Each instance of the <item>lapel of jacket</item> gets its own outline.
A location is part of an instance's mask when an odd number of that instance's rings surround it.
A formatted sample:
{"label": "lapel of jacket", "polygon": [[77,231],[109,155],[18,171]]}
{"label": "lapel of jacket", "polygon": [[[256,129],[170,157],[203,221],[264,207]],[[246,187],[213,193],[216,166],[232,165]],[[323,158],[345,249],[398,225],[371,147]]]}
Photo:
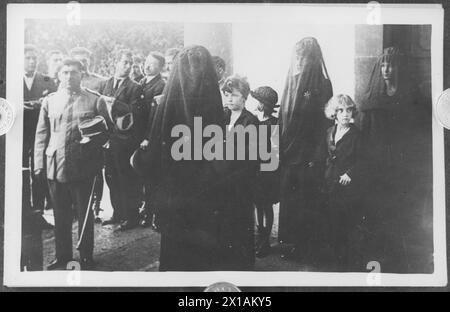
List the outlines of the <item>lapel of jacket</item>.
{"label": "lapel of jacket", "polygon": [[115,92],[114,96],[116,99],[120,97],[120,96],[124,91],[128,85],[130,81],[130,78],[128,77],[126,77],[120,85],[116,92]]}
{"label": "lapel of jacket", "polygon": [[105,87],[103,91],[104,95],[109,96],[114,96],[113,86],[114,82],[114,77],[111,77],[111,78],[107,80]]}

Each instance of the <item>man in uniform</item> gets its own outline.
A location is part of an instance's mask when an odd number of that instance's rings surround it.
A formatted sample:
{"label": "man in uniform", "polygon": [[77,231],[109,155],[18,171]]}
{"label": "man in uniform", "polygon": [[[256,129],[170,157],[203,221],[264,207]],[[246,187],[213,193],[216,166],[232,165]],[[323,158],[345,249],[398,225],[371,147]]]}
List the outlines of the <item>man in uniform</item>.
{"label": "man in uniform", "polygon": [[[74,47],[70,52],[70,56],[75,59],[79,61],[83,66],[81,85],[83,87],[89,89],[93,91],[98,91],[102,82],[107,79],[95,73],[90,72],[91,61],[92,55],[91,51],[86,48],[82,47]],[[94,191],[94,209],[96,216],[96,220],[101,220],[98,216],[100,211],[100,204],[102,199],[104,183],[102,170],[100,170],[97,176]]]}
{"label": "man in uniform", "polygon": [[[144,93],[145,113],[143,117],[146,116],[143,121],[145,137],[140,146],[143,150],[147,149],[149,143],[148,138],[150,134],[151,126],[154,114],[156,110],[156,104],[154,100],[154,97],[161,95],[165,87],[165,83],[161,75],[161,73],[165,65],[165,59],[163,55],[157,52],[151,52],[146,59],[144,66],[145,77],[140,82]],[[145,205],[143,211],[143,219],[141,223],[144,227],[150,225],[156,228],[156,224],[154,221],[154,212],[150,209],[149,194],[149,185],[144,185],[144,195]]]}
{"label": "man in uniform", "polygon": [[[82,71],[83,65],[75,59],[65,59],[58,74],[60,82],[58,91],[45,98],[43,102],[36,131],[36,137],[34,155],[36,176],[42,176],[46,173],[51,197],[54,205],[56,258],[48,267],[49,270],[63,268],[72,258],[72,205],[76,209],[78,216],[78,222],[79,234],[82,230],[94,178],[102,166],[102,145],[93,141],[86,144],[80,144],[81,136],[79,127],[80,123],[99,115],[103,116],[107,123],[109,129],[117,128],[116,123],[119,118],[130,112],[130,107],[126,104],[107,97],[101,97],[81,87]],[[93,267],[93,248],[94,242],[93,219],[90,212],[86,223],[83,243],[80,248],[80,261],[82,269],[89,269]]]}
{"label": "man in uniform", "polygon": [[134,227],[138,225],[139,212],[139,197],[140,199],[139,179],[130,164],[130,159],[134,151],[138,148],[143,136],[142,114],[145,114],[142,87],[137,83],[130,79],[130,73],[133,62],[131,50],[121,50],[117,55],[115,66],[115,73],[113,77],[103,82],[99,90],[101,94],[114,98],[116,102],[125,103],[131,107],[132,111],[132,118],[122,126],[127,131],[117,132],[113,133],[110,139],[110,143],[105,153],[105,178],[110,191],[111,203],[114,211],[112,218],[103,222],[104,225],[121,223],[119,230],[126,230]]}

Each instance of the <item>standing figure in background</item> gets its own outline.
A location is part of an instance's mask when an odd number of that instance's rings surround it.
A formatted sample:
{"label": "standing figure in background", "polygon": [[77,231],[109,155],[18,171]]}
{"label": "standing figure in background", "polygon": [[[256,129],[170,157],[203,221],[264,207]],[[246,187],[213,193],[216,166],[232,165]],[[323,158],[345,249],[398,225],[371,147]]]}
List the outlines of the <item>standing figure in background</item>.
{"label": "standing figure in background", "polygon": [[[222,89],[225,106],[225,124],[227,128],[226,141],[234,140],[234,157],[229,168],[229,182],[227,186],[224,190],[227,196],[226,205],[226,209],[223,214],[222,219],[223,224],[222,239],[223,244],[229,248],[229,252],[224,255],[224,270],[233,270],[240,271],[253,269],[255,260],[254,239],[254,216],[253,195],[254,185],[258,168],[258,159],[250,160],[250,155],[251,151],[257,151],[258,134],[257,129],[259,122],[256,116],[245,109],[245,103],[250,92],[250,87],[247,79],[236,75],[226,78]],[[255,127],[255,137],[251,137],[251,132],[245,134],[245,146],[238,145],[239,130],[235,131],[238,126],[247,127]],[[245,148],[245,159],[241,160],[237,158],[240,150]]]}
{"label": "standing figure in background", "polygon": [[165,81],[167,81],[172,70],[175,58],[179,52],[181,50],[177,48],[169,48],[165,53],[165,62],[166,66],[165,71],[162,72],[162,75]]}
{"label": "standing figure in background", "polygon": [[48,52],[47,52],[46,56],[47,64],[47,74],[53,81],[55,85],[55,86],[59,86],[58,72],[59,72],[60,67],[62,64],[63,57],[63,53],[59,50],[52,50]]}
{"label": "standing figure in background", "polygon": [[[145,126],[144,130],[144,138],[139,147],[144,150],[149,146],[149,137],[154,115],[155,115],[157,103],[154,101],[154,97],[162,94],[165,86],[165,82],[162,77],[161,73],[165,65],[165,59],[163,55],[157,52],[151,52],[146,59],[144,67],[145,77],[140,82],[141,87],[143,88],[144,98],[145,112],[142,117],[144,117],[143,124]],[[144,187],[144,196],[143,196],[145,203],[142,212],[142,218],[141,225],[146,226],[151,226],[155,229],[157,229],[157,222],[155,216],[155,212],[150,201],[150,185],[146,184]]]}
{"label": "standing figure in background", "polygon": [[94,91],[99,91],[101,84],[107,79],[99,74],[94,73],[90,71],[91,64],[92,52],[86,48],[82,47],[75,47],[70,52],[70,57],[75,59],[82,63],[83,67],[82,76],[82,87],[87,88]]}
{"label": "standing figure in background", "polygon": [[423,219],[433,213],[422,208],[430,206],[423,201],[431,200],[432,191],[428,186],[432,180],[432,160],[431,101],[420,94],[420,90],[413,82],[406,63],[406,57],[395,47],[385,48],[375,64],[361,104],[359,122],[365,146],[369,175],[369,183],[365,206],[369,236],[370,253],[375,253],[370,260],[379,260],[384,269],[399,273],[409,269],[405,247],[408,241],[408,233],[415,233],[422,225]]}
{"label": "standing figure in background", "polygon": [[130,164],[130,158],[136,148],[138,148],[143,136],[142,127],[143,101],[143,96],[142,87],[137,83],[131,80],[129,76],[133,60],[131,51],[127,50],[122,50],[118,52],[115,65],[115,75],[102,83],[99,90],[100,94],[113,98],[115,102],[126,103],[131,109],[131,113],[122,122],[121,129],[115,128],[110,138],[109,143],[105,151],[105,178],[110,191],[111,202],[113,210],[113,216],[109,219],[103,221],[103,225],[122,223],[118,229],[123,230],[131,229],[138,225],[139,199],[140,198],[139,179]]}
{"label": "standing figure in background", "polygon": [[[98,91],[102,82],[106,80],[106,78],[99,75],[90,71],[92,55],[91,51],[86,48],[82,47],[75,47],[70,52],[70,56],[76,60],[77,60],[83,65],[81,86],[89,89],[93,91]],[[99,212],[101,211],[100,206],[103,194],[104,181],[103,174],[103,166],[97,176],[95,185],[94,190],[94,213],[95,211],[96,222],[100,222]]]}
{"label": "standing figure in background", "polygon": [[134,81],[139,83],[144,77],[143,70],[143,62],[142,58],[138,56],[134,56],[133,58],[133,62],[132,69],[130,74],[130,78]]}
{"label": "standing figure in background", "polygon": [[213,56],[212,58],[215,65],[216,71],[218,78],[218,83],[220,88],[222,88],[225,80],[226,64],[224,60],[221,57],[217,56]]}
{"label": "standing figure in background", "polygon": [[24,105],[23,126],[22,175],[22,250],[21,269],[25,267],[29,271],[42,269],[42,242],[40,234],[43,228],[49,229],[53,227],[42,217],[45,204],[45,198],[48,193],[48,188],[44,177],[34,175],[34,153],[35,133],[42,101],[45,97],[56,90],[56,86],[51,78],[43,75],[37,71],[37,62],[38,52],[36,47],[27,43],[24,48],[24,68],[23,89]]}
{"label": "standing figure in background", "polygon": [[[259,237],[256,248],[256,257],[265,257],[270,251],[270,238],[274,219],[273,204],[279,201],[279,170],[273,171],[258,171],[256,178],[254,200],[256,208],[258,233]],[[251,91],[252,97],[258,101],[258,111],[262,113],[262,117],[259,124],[267,126],[267,146],[266,151],[270,152],[272,148],[276,147],[271,145],[272,127],[278,124],[278,119],[274,115],[278,100],[278,95],[275,90],[268,86],[263,86]]]}
{"label": "standing figure in background", "polygon": [[314,242],[319,234],[318,224],[320,217],[317,210],[318,192],[317,179],[308,165],[330,122],[324,117],[323,110],[325,105],[332,95],[332,87],[323,58],[321,49],[316,39],[311,37],[307,37],[298,42],[295,46],[280,105],[279,119],[280,131],[280,194],[279,239],[280,243],[294,244],[294,248],[289,251],[296,257],[306,257],[311,254]]}

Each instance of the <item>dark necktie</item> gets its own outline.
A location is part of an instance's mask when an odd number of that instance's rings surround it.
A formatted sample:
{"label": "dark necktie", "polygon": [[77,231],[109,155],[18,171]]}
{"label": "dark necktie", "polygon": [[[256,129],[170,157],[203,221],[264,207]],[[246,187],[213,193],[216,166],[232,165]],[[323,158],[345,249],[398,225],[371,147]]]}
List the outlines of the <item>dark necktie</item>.
{"label": "dark necktie", "polygon": [[114,92],[116,92],[119,87],[120,81],[121,80],[117,79],[115,81],[114,88]]}

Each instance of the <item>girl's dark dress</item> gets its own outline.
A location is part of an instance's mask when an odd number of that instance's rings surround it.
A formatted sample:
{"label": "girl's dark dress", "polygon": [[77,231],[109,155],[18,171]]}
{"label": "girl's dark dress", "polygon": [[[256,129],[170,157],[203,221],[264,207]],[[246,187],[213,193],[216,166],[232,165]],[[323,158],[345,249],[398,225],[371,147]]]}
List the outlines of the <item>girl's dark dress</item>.
{"label": "girl's dark dress", "polygon": [[[325,204],[326,214],[328,218],[327,222],[329,227],[329,241],[335,252],[336,260],[343,270],[348,263],[348,256],[354,256],[359,251],[354,241],[350,241],[350,235],[356,234],[356,228],[361,222],[362,216],[358,200],[361,194],[361,185],[364,180],[363,173],[364,169],[363,164],[363,156],[361,148],[361,139],[360,132],[355,125],[350,125],[349,129],[337,143],[335,143],[336,126],[329,128],[327,132],[326,137],[322,142],[315,156],[315,166],[322,164],[324,171],[324,182],[323,189],[326,199]],[[350,184],[344,186],[339,183],[340,177],[346,173],[351,179]]]}
{"label": "girl's dark dress", "polygon": [[[256,178],[254,197],[255,203],[256,205],[261,204],[273,204],[279,202],[279,167],[274,171],[262,171],[258,170]],[[271,144],[272,126],[278,125],[278,120],[275,116],[270,116],[269,118],[263,121],[260,121],[260,125],[266,126],[267,132],[266,136],[267,140],[267,144],[266,151],[269,152],[271,151]],[[269,163],[270,160],[262,162]]]}

